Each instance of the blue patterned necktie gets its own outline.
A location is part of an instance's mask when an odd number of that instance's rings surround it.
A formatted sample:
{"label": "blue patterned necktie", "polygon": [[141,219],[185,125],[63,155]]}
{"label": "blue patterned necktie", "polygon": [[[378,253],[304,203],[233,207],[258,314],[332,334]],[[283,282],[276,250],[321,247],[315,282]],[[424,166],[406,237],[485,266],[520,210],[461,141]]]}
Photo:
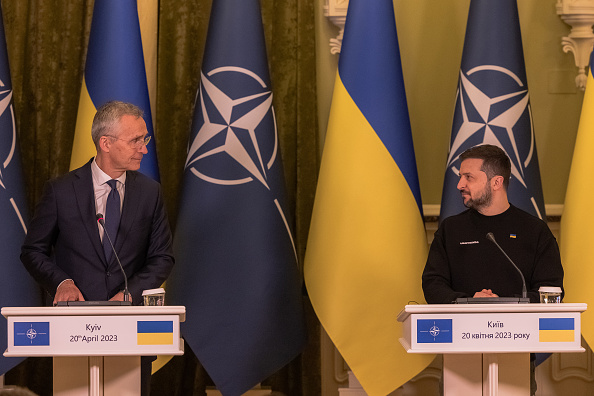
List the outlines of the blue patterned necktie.
{"label": "blue patterned necktie", "polygon": [[[112,188],[107,198],[105,214],[105,229],[115,246],[120,219],[120,196],[117,189],[117,180],[113,179],[106,182]],[[108,238],[104,233],[103,242],[103,246],[107,262],[109,263],[112,255],[112,249]]]}

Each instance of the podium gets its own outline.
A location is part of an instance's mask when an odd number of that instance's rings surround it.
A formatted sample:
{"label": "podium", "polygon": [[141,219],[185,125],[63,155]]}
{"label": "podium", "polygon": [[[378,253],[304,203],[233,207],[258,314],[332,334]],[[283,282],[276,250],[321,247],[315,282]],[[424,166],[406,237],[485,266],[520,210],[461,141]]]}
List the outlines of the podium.
{"label": "podium", "polygon": [[93,396],[112,395],[140,395],[140,356],[169,355],[183,355],[184,345],[180,335],[179,323],[185,321],[185,306],[70,306],[66,307],[3,307],[1,313],[7,320],[8,346],[3,356],[37,357],[53,356],[53,395],[86,395]]}
{"label": "podium", "polygon": [[444,395],[526,396],[530,394],[530,359],[529,354],[533,352],[585,352],[581,345],[581,327],[580,316],[587,308],[586,304],[464,304],[408,305],[398,314],[398,321],[403,322],[403,337],[399,340],[408,353],[444,354],[443,379]]}

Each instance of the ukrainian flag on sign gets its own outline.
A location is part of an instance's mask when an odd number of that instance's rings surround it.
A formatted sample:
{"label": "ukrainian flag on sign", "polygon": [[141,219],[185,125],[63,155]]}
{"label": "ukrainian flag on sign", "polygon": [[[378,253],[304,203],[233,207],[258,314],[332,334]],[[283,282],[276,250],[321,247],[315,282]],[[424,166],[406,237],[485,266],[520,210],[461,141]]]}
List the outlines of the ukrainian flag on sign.
{"label": "ukrainian flag on sign", "polygon": [[[83,165],[97,153],[91,138],[91,124],[97,108],[110,100],[118,100],[135,104],[143,110],[149,136],[153,136],[153,127],[140,27],[136,0],[96,0],[95,2],[84,75],[82,85],[70,167],[71,171]],[[159,176],[155,144],[151,143],[147,147],[148,152],[141,163],[140,171],[155,180],[159,181]]]}
{"label": "ukrainian flag on sign", "polygon": [[173,321],[137,321],[137,345],[173,345]]}
{"label": "ukrainian flag on sign", "polygon": [[312,304],[323,326],[366,392],[371,396],[388,394],[417,374],[432,360],[433,355],[407,354],[398,341],[403,329],[394,316],[410,301],[424,302],[421,290],[421,274],[427,255],[427,242],[422,218],[421,201],[411,130],[407,107],[392,0],[350,0],[349,6],[315,201],[304,268],[306,285]]}
{"label": "ukrainian flag on sign", "polygon": [[575,339],[575,333],[574,318],[539,318],[539,342],[573,342]]}

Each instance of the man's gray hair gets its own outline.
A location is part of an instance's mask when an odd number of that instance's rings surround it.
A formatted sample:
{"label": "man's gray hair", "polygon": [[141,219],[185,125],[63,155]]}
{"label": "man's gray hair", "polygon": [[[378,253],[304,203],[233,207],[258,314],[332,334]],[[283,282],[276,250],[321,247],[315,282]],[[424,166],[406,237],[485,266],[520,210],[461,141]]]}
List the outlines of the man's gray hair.
{"label": "man's gray hair", "polygon": [[130,115],[139,118],[143,117],[143,110],[137,106],[133,104],[120,101],[109,101],[100,107],[94,117],[91,130],[92,140],[96,147],[98,147],[100,137],[107,135],[117,137],[118,133],[114,128],[115,124],[119,122],[120,118],[125,115]]}

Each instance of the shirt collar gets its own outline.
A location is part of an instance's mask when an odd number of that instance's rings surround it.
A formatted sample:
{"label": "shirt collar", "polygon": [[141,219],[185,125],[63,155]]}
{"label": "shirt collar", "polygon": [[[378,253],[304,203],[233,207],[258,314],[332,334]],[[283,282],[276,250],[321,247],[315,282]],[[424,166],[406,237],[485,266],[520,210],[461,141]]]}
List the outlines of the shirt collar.
{"label": "shirt collar", "polygon": [[[113,178],[108,175],[100,168],[96,162],[96,156],[91,163],[91,168],[93,180],[96,186],[101,186]],[[116,180],[125,185],[126,177],[127,172],[123,172],[123,174],[119,177]]]}

